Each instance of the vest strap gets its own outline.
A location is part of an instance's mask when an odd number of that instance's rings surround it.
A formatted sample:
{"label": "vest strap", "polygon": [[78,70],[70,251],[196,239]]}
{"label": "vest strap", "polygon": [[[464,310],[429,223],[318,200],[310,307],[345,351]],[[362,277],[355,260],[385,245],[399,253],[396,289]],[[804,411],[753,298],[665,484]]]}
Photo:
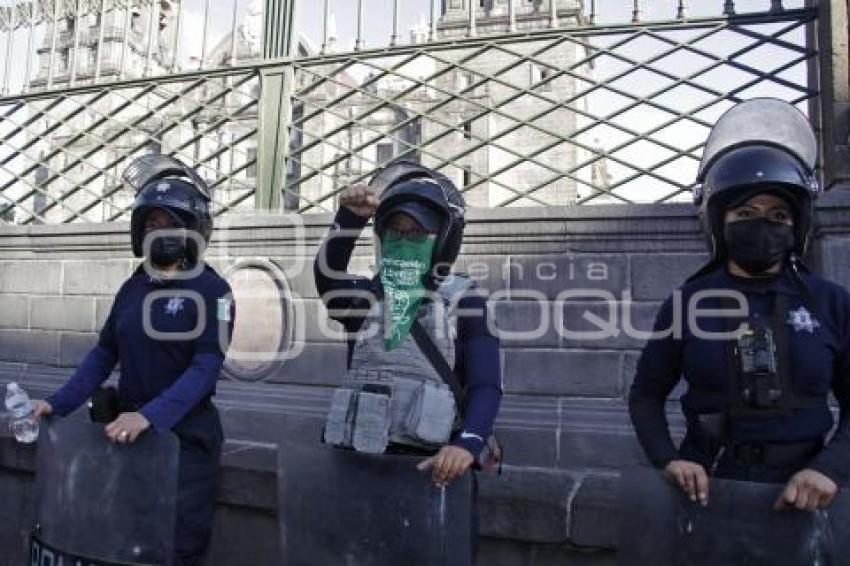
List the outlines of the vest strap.
{"label": "vest strap", "polygon": [[458,411],[463,406],[464,394],[463,388],[455,373],[430,336],[418,320],[415,320],[411,327],[411,334],[420,350],[428,360],[443,380],[449,387],[453,394]]}

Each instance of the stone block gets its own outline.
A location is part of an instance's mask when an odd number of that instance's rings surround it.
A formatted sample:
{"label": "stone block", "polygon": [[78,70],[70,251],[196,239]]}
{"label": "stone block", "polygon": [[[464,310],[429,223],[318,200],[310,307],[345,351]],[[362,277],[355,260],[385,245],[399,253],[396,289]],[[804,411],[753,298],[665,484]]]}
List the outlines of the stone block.
{"label": "stone block", "polygon": [[343,378],[347,371],[347,344],[317,343],[307,343],[303,344],[303,348],[296,344],[296,349],[300,349],[300,353],[291,359],[286,360],[279,369],[269,376],[266,381],[270,383],[294,383],[316,385],[337,385]]}
{"label": "stone block", "polygon": [[508,392],[515,393],[560,396],[614,397],[622,394],[621,378],[623,361],[623,353],[615,351],[544,350],[537,349],[507,349],[505,353],[504,376],[505,385]]}
{"label": "stone block", "polygon": [[59,262],[53,261],[0,261],[0,293],[47,294],[60,295],[61,267]]}
{"label": "stone block", "polygon": [[620,298],[624,291],[629,289],[629,264],[627,255],[580,255],[564,254],[562,255],[543,255],[511,256],[508,263],[505,267],[508,271],[509,288],[512,294],[519,291],[534,291],[542,293],[549,299],[554,299],[563,291],[572,290],[606,291]]}
{"label": "stone block", "polygon": [[54,331],[36,331],[0,330],[0,360],[7,362],[20,362],[53,365],[59,365],[59,333]]}
{"label": "stone block", "polygon": [[632,290],[634,300],[643,300],[658,301],[666,299],[672,291],[681,286],[689,276],[696,272],[708,259],[708,254],[633,254],[631,258]]}
{"label": "stone block", "polygon": [[77,367],[92,348],[97,344],[98,334],[94,333],[75,333],[63,332],[60,336],[60,366],[65,367]]}
{"label": "stone block", "polygon": [[508,287],[508,280],[506,267],[506,258],[502,256],[493,256],[461,255],[453,266],[453,271],[467,274],[476,284],[477,288],[484,292],[491,294],[497,291],[505,291]]}
{"label": "stone block", "polygon": [[554,467],[558,459],[558,435],[555,429],[501,427],[497,425],[495,431],[497,437],[504,447],[504,463],[509,465],[539,467]]}
{"label": "stone block", "polygon": [[568,302],[561,306],[562,318],[553,317],[553,325],[556,331],[561,337],[562,345],[571,348],[596,349],[642,349],[648,333],[652,330],[659,304],[635,302],[628,303],[576,302]]}
{"label": "stone block", "polygon": [[560,340],[556,332],[553,322],[553,304],[548,302],[510,300],[491,300],[488,305],[488,312],[491,313],[490,320],[491,329],[500,339],[502,346],[530,347],[556,347],[560,345]]}
{"label": "stone block", "polygon": [[320,299],[296,299],[292,302],[296,312],[295,323],[301,327],[296,330],[296,336],[308,342],[339,342],[344,341],[345,337],[344,329],[340,323],[329,318],[327,310]]}
{"label": "stone block", "polygon": [[821,269],[821,275],[841,285],[850,291],[850,238],[842,237],[826,237],[818,243],[819,256],[817,262]]}
{"label": "stone block", "polygon": [[626,466],[641,464],[649,464],[637,439],[629,426],[617,429],[599,430],[593,430],[589,427],[564,428],[559,436],[560,458],[560,466],[570,469],[581,468],[598,468],[619,469]]}
{"label": "stone block", "polygon": [[126,260],[87,260],[77,261],[62,261],[63,276],[62,281],[62,293],[72,295],[114,295],[132,272],[132,263]]}
{"label": "stone block", "polygon": [[94,330],[95,318],[95,297],[67,296],[59,297],[44,297],[31,301],[30,325],[35,329],[58,330],[67,330],[83,332],[90,332]]}
{"label": "stone block", "polygon": [[26,295],[0,295],[0,328],[13,329],[27,329],[29,326],[29,313],[30,297]]}

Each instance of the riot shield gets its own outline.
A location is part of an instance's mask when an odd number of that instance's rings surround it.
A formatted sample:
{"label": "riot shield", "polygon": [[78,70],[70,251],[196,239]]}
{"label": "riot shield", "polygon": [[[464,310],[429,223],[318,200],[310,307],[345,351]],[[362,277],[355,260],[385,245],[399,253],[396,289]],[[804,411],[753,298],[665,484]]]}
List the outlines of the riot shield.
{"label": "riot shield", "polygon": [[687,566],[746,565],[798,566],[833,566],[850,564],[850,495],[843,490],[826,511],[811,512],[792,510],[773,511],[773,504],[784,486],[712,479],[709,490],[709,505],[704,507],[692,502],[662,477],[658,470],[640,468],[624,470],[621,477],[620,490],[622,510],[618,553],[620,566],[664,565]]}
{"label": "riot shield", "polygon": [[101,425],[73,419],[43,419],[38,443],[36,485],[38,494],[37,521],[30,546],[31,564],[166,565],[172,562],[175,528],[179,446],[176,436],[149,430],[131,445],[115,445],[108,441]]}
{"label": "riot shield", "polygon": [[279,509],[283,562],[287,566],[314,566],[320,564],[344,564],[348,566],[471,566],[474,540],[472,513],[472,479],[470,473],[444,489],[434,487],[427,476],[414,468],[423,458],[404,456],[367,455],[322,445],[310,446],[285,442],[280,449],[278,472],[279,482]]}

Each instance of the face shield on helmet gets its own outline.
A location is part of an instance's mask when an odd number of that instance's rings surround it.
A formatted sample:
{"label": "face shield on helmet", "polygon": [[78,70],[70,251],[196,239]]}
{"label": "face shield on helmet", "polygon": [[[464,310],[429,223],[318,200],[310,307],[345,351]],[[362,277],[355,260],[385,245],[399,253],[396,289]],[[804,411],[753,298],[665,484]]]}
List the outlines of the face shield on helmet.
{"label": "face shield on helmet", "polygon": [[767,193],[773,194],[788,202],[794,217],[794,232],[793,253],[799,256],[804,252],[811,223],[813,201],[819,191],[815,171],[818,153],[815,135],[806,117],[793,105],[777,99],[759,98],[740,103],[721,116],[709,135],[703,154],[694,191],[694,202],[699,207],[712,255],[711,261],[701,272],[708,270],[728,257],[724,235],[724,219],[726,211],[747,201],[756,195]]}
{"label": "face shield on helmet", "polygon": [[402,160],[389,165],[377,173],[370,182],[370,186],[379,196],[379,206],[375,216],[374,230],[378,238],[383,235],[391,218],[398,213],[404,213],[416,220],[427,231],[433,227],[434,211],[438,214],[441,220],[436,236],[432,256],[432,263],[440,274],[445,273],[457,257],[461,246],[465,221],[465,204],[461,193],[449,179],[440,173],[411,161]]}
{"label": "face shield on helmet", "polygon": [[[210,239],[212,228],[209,191],[207,185],[196,172],[175,158],[159,154],[144,155],[131,162],[124,172],[123,179],[125,186],[137,193],[131,218],[131,242],[134,255],[141,258],[144,254],[145,220],[153,209],[165,210],[181,223],[189,234],[185,240],[183,258],[194,264],[199,259]],[[168,258],[177,254],[179,236],[175,234],[164,238],[157,238],[163,241],[156,245],[169,248]]]}

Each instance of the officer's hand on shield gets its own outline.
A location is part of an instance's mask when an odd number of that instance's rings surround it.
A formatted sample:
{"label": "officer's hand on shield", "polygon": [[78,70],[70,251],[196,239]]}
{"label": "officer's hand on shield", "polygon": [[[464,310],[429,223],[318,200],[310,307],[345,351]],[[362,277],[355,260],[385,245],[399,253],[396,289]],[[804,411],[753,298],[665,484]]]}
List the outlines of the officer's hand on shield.
{"label": "officer's hand on shield", "polygon": [[108,438],[113,442],[123,444],[127,444],[135,442],[140,435],[150,427],[150,423],[141,413],[135,412],[123,413],[114,421],[105,427],[105,431]]}
{"label": "officer's hand on shield", "polygon": [[673,460],[667,464],[664,470],[664,474],[667,479],[677,484],[682,490],[694,502],[698,502],[704,506],[708,504],[708,494],[709,484],[708,477],[703,466],[694,462],[683,460]]}
{"label": "officer's hand on shield", "polygon": [[831,503],[837,492],[838,488],[835,482],[825,475],[815,470],[809,469],[804,469],[793,476],[787,484],[774,505],[774,509],[778,510],[789,508],[812,511],[825,508]]}
{"label": "officer's hand on shield", "polygon": [[437,454],[423,461],[417,465],[417,469],[421,471],[431,470],[432,480],[437,487],[445,487],[450,483],[456,479],[463,476],[471,467],[474,461],[473,455],[467,449],[457,446],[447,445],[442,447]]}
{"label": "officer's hand on shield", "polygon": [[32,401],[33,409],[33,417],[36,422],[43,416],[47,416],[53,414],[53,407],[46,401],[37,399]]}
{"label": "officer's hand on shield", "polygon": [[371,218],[375,213],[378,207],[379,203],[377,196],[367,186],[361,184],[349,188],[341,192],[339,196],[339,205],[348,209],[357,216],[363,218]]}

